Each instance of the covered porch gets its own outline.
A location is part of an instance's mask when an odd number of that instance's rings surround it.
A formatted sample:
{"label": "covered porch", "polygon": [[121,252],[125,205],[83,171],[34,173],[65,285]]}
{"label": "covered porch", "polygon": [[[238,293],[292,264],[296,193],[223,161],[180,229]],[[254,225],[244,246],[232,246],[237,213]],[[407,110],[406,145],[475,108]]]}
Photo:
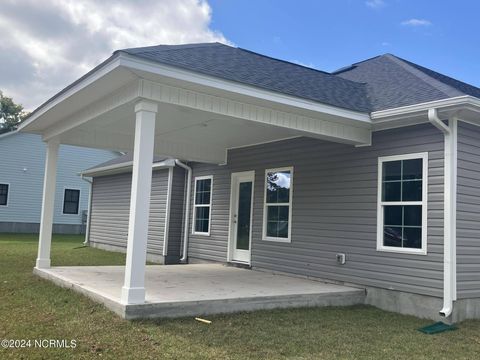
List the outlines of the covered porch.
{"label": "covered porch", "polygon": [[[360,146],[369,145],[371,140],[371,122],[368,114],[324,104],[165,65],[119,52],[37,109],[21,127],[21,131],[41,134],[47,146],[39,246],[35,273],[52,280],[63,286],[71,287],[105,304],[114,311],[127,318],[161,316],[173,316],[293,306],[344,305],[362,302],[363,291],[311,281],[216,265],[195,265],[154,267],[146,266],[146,256],[153,155],[166,156],[189,162],[225,164],[227,150],[303,136]],[[50,268],[50,250],[58,149],[60,144],[65,144],[133,152],[133,164],[126,267]],[[191,228],[186,216],[185,233]]]}

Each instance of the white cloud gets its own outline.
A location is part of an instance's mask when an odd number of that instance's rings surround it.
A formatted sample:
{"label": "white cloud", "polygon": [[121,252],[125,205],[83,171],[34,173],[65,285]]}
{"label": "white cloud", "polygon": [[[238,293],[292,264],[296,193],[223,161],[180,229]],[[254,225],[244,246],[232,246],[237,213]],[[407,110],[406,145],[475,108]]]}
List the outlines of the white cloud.
{"label": "white cloud", "polygon": [[377,9],[385,6],[387,4],[382,0],[368,0],[365,2],[366,6],[367,6],[371,8]]}
{"label": "white cloud", "polygon": [[413,19],[406,20],[401,23],[402,25],[407,26],[416,27],[429,26],[433,24],[428,20],[424,19],[420,19],[412,18]]}
{"label": "white cloud", "polygon": [[31,110],[106,58],[116,49],[161,44],[173,44],[195,42],[228,42],[222,34],[210,28],[211,10],[207,0],[102,0],[2,0],[0,11],[0,32],[4,35],[0,44],[0,88],[4,93]]}

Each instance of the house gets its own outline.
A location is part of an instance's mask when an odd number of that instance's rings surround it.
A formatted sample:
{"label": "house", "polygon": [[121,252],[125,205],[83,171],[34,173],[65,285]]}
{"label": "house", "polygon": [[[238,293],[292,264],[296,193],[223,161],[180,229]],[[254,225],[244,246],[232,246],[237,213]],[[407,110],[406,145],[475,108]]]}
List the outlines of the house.
{"label": "house", "polygon": [[[82,172],[82,175],[92,179],[90,212],[87,235],[87,241],[90,246],[106,250],[125,252],[127,244],[132,175],[132,154],[129,153],[98,165]],[[151,189],[147,249],[147,260],[164,264],[172,264],[179,263],[181,258],[181,244],[184,219],[184,207],[186,176],[185,169],[175,165],[175,160],[155,156],[152,168],[152,191]],[[166,247],[164,241],[167,237]]]}
{"label": "house", "polygon": [[[179,159],[165,167],[184,169],[186,176],[181,262],[214,262],[240,264],[259,270],[359,287],[366,291],[364,302],[389,310],[452,321],[480,316],[480,89],[389,54],[362,61],[330,74],[226,45],[216,43],[122,49],[34,111],[20,131],[41,134],[48,145],[42,223],[35,273],[88,292],[127,317],[131,308],[147,316],[156,316],[153,293],[180,296],[190,290],[184,288],[170,289],[176,281],[157,283],[157,277],[183,274],[175,280],[199,276],[201,267],[167,266],[152,268],[145,265],[147,253],[154,254],[152,239],[158,217],[152,216],[155,196],[150,197],[163,179],[154,170],[154,156]],[[58,143],[133,152],[130,174],[123,175],[130,197],[127,232],[125,199],[122,234],[127,256],[125,269],[95,269],[98,282],[112,290],[106,296],[99,284],[74,282],[80,271],[50,268],[50,230]],[[109,219],[100,230],[99,219],[92,219],[91,243],[101,243],[99,232],[115,234],[117,224],[108,229]],[[188,302],[189,311],[221,286],[230,284],[211,283],[198,298]],[[119,180],[120,174],[99,180],[105,189]],[[266,293],[274,281],[263,282]],[[166,233],[161,226],[156,237]],[[120,185],[118,194],[126,193]]]}
{"label": "house", "polygon": [[[11,232],[34,233],[39,231],[40,218],[42,205],[42,195],[46,145],[42,141],[40,136],[14,131],[0,135],[0,151],[2,155],[0,163],[0,232]],[[108,150],[89,149],[66,145],[61,147],[58,162],[58,175],[53,216],[53,233],[76,234],[84,233],[86,220],[85,213],[88,207],[90,184],[79,176],[80,171],[99,162],[118,156],[118,153]]]}

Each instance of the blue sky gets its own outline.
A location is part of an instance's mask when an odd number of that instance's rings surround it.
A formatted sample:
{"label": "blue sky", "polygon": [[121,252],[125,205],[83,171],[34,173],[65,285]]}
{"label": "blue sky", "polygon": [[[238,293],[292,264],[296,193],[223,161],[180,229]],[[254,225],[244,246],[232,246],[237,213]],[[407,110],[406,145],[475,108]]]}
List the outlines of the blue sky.
{"label": "blue sky", "polygon": [[116,49],[154,45],[220,41],[278,58],[329,71],[381,54],[388,52],[480,87],[480,28],[478,18],[480,11],[480,0],[443,1],[409,0],[326,0],[307,1],[261,0],[52,0],[0,0],[0,32],[5,35],[0,42],[0,90],[30,111],[104,60]]}
{"label": "blue sky", "polygon": [[212,11],[211,28],[221,31],[225,37],[239,47],[245,48],[274,57],[303,63],[326,71],[330,71],[384,53],[391,53],[480,87],[480,23],[478,19],[480,12],[480,1],[429,1],[385,0],[285,1],[281,0],[243,1],[209,0]]}

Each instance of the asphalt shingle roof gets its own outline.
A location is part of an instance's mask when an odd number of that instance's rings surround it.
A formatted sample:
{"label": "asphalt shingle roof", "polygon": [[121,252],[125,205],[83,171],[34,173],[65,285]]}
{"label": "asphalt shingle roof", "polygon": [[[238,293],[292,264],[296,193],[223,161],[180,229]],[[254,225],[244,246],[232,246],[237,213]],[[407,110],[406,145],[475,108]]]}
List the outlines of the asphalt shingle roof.
{"label": "asphalt shingle roof", "polygon": [[393,108],[465,95],[480,97],[480,89],[400,58],[390,54],[386,54],[360,62],[332,73],[340,77],[358,82],[366,83],[369,100],[373,111]]}
{"label": "asphalt shingle roof", "polygon": [[117,51],[165,64],[221,78],[342,108],[362,112],[369,112],[465,95],[470,95],[480,98],[480,89],[390,54],[383,55],[357,63],[332,73],[324,72],[281,60],[276,59],[246,50],[218,43],[205,43],[201,44],[167,45],[125,49]]}
{"label": "asphalt shingle roof", "polygon": [[342,108],[363,112],[368,112],[370,108],[367,96],[365,85],[324,72],[262,55],[247,50],[218,43],[208,43],[204,44],[178,45],[163,45],[148,47],[119,50],[126,53],[165,64],[178,67],[221,78],[310,100]]}

